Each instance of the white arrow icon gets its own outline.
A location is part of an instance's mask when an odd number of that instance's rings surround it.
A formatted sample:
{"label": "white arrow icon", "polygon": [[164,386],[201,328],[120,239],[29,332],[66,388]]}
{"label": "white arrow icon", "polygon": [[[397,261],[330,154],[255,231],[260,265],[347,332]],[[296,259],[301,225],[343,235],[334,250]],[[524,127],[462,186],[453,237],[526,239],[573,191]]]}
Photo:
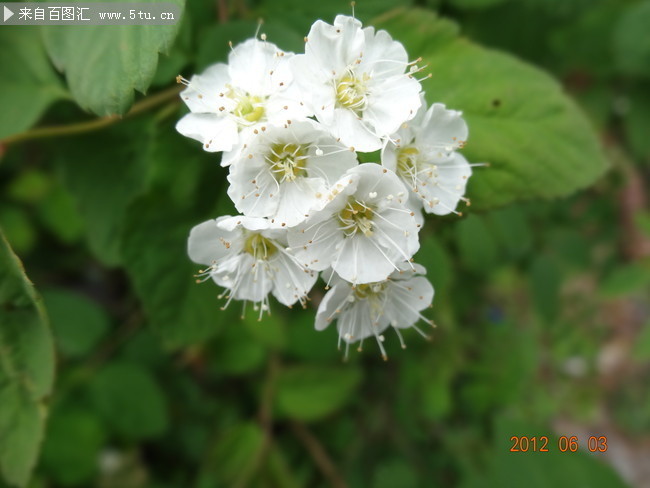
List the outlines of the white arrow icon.
{"label": "white arrow icon", "polygon": [[4,22],[5,22],[14,15],[14,12],[9,9],[5,6],[4,7]]}

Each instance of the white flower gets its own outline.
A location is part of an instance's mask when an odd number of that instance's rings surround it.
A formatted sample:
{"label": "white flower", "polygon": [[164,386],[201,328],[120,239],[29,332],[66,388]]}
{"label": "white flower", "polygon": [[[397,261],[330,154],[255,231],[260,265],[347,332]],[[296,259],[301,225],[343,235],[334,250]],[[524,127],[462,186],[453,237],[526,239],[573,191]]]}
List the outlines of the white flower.
{"label": "white flower", "polygon": [[414,116],[420,105],[420,84],[412,75],[419,69],[414,66],[406,73],[409,66],[407,54],[402,44],[393,40],[385,30],[376,32],[372,26],[364,29],[359,21],[351,17],[338,15],[332,26],[320,20],[314,23],[307,37],[305,54],[294,56],[290,62],[292,66],[296,82],[302,90],[317,119],[345,144],[353,147],[358,151],[370,152],[382,148],[382,139],[397,131],[401,124]]}
{"label": "white flower", "polygon": [[285,121],[286,119],[303,117],[306,113],[297,101],[292,100],[290,87],[292,79],[288,61],[292,54],[282,52],[272,43],[255,39],[251,39],[234,47],[229,56],[228,64],[218,63],[207,68],[202,74],[193,76],[189,82],[179,76],[177,80],[188,86],[180,95],[191,111],[178,122],[176,128],[181,134],[202,142],[205,150],[211,152],[228,151],[242,139],[246,139],[257,126],[264,123]]}
{"label": "white flower", "polygon": [[413,208],[423,208],[425,212],[444,215],[455,211],[459,200],[470,201],[463,197],[467,182],[472,173],[470,165],[463,156],[455,151],[463,147],[468,136],[468,128],[460,112],[446,109],[443,104],[435,103],[427,110],[425,101],[414,119],[392,136],[382,152],[382,164],[396,173],[412,191],[410,202]]}
{"label": "white flower", "polygon": [[403,349],[405,345],[399,329],[413,327],[426,337],[414,324],[422,318],[433,326],[433,322],[427,319],[421,314],[421,310],[431,305],[434,293],[432,285],[422,276],[414,276],[426,272],[422,266],[416,264],[414,272],[405,266],[401,265],[399,270],[392,273],[387,280],[354,286],[346,281],[334,278],[332,287],[324,297],[318,308],[315,325],[316,330],[324,330],[332,321],[337,320],[337,328],[339,335],[339,348],[342,339],[346,344],[346,356],[350,344],[361,340],[360,351],[364,339],[374,336],[385,360],[386,355],[383,345],[384,338],[382,334],[388,327],[393,327],[397,334]]}
{"label": "white flower", "polygon": [[334,183],[349,169],[357,165],[356,154],[336,140],[316,123],[306,121],[278,126],[269,126],[242,148],[241,157],[230,166],[228,193],[238,211],[248,216],[270,218],[272,223],[282,226],[293,226],[305,220],[311,211],[321,209],[327,202],[326,197]]}
{"label": "white flower", "polygon": [[269,229],[269,222],[265,219],[250,218],[242,216],[222,216],[217,219],[204,222],[193,228],[188,239],[188,254],[194,262],[209,266],[200,273],[206,279],[211,277],[216,283],[228,289],[228,303],[233,299],[252,301],[257,304],[261,304],[260,313],[268,309],[268,292],[272,293],[280,303],[290,306],[299,301],[304,305],[305,297],[317,280],[317,274],[304,268],[290,255],[286,252],[286,231]]}
{"label": "white flower", "polygon": [[419,247],[418,235],[419,227],[412,211],[404,205],[408,191],[394,173],[376,164],[366,163],[349,170],[327,197],[332,201],[320,211],[313,213],[309,219],[288,231],[288,241],[297,258],[308,267],[315,270],[323,270],[331,266],[336,273],[346,280],[358,284],[382,281],[402,262],[410,259]]}

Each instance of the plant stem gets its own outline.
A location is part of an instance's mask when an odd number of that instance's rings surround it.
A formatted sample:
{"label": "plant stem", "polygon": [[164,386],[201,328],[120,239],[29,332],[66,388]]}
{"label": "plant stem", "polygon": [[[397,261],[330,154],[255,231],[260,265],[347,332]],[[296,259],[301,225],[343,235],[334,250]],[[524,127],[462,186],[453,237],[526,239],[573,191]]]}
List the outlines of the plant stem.
{"label": "plant stem", "polygon": [[262,394],[258,415],[258,420],[263,432],[263,439],[248,470],[243,473],[235,486],[238,488],[244,488],[249,485],[254,476],[264,464],[271,448],[273,437],[273,417],[272,417],[277,377],[280,369],[280,361],[277,354],[272,353],[269,358],[267,366],[267,374]]}
{"label": "plant stem", "polygon": [[302,443],[309,453],[324,476],[329,482],[332,487],[337,488],[347,488],[347,485],[323,446],[320,442],[309,430],[305,425],[297,421],[294,421],[290,423],[294,434]]}
{"label": "plant stem", "polygon": [[87,121],[65,125],[35,128],[6,138],[0,141],[1,145],[7,146],[31,140],[38,139],[61,136],[69,136],[101,129],[123,120],[125,118],[134,116],[160,105],[169,100],[177,97],[182,87],[173,87],[147,97],[136,103],[132,107],[124,116],[113,115]]}

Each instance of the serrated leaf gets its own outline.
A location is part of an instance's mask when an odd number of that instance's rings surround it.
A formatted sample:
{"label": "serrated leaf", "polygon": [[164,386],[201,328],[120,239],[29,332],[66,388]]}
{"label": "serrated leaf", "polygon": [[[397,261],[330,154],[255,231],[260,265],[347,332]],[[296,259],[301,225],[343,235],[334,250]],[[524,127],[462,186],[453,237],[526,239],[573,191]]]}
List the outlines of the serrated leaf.
{"label": "serrated leaf", "polygon": [[357,369],[350,367],[339,368],[335,367],[298,366],[291,368],[284,369],[279,376],[277,390],[277,404],[280,410],[287,416],[300,420],[311,421],[320,419],[336,411],[350,400],[361,379],[361,372]]}
{"label": "serrated leaf", "polygon": [[48,106],[54,101],[68,96],[49,61],[35,27],[14,27],[4,26],[0,31],[0,65],[4,68],[0,83],[0,139],[25,130],[32,126],[39,118]]}
{"label": "serrated leaf", "polygon": [[[45,26],[43,33],[46,47],[51,59],[60,71],[64,72],[72,95],[82,108],[100,115],[123,114],[129,109],[134,97],[133,89],[145,93],[156,71],[159,53],[168,51],[176,35],[180,22],[173,25],[72,26],[62,29],[57,26]],[[177,5],[183,9],[186,0],[166,0]]]}
{"label": "serrated leaf", "polygon": [[25,274],[22,265],[0,231],[0,474],[9,484],[22,486],[27,483],[36,460],[42,438],[46,411],[44,404],[45,397],[50,393],[54,376],[54,355],[52,339],[42,303]]}
{"label": "serrated leaf", "polygon": [[377,27],[385,28],[396,38],[403,41],[411,57],[421,56],[432,77],[422,82],[429,103],[442,102],[451,108],[463,111],[469,127],[469,140],[463,153],[470,162],[489,162],[490,168],[477,168],[469,182],[468,193],[472,198],[473,207],[485,208],[503,205],[514,201],[565,196],[594,182],[608,166],[598,141],[589,122],[569,97],[564,94],[559,83],[544,72],[508,54],[481,47],[458,35],[458,29],[451,21],[439,18],[434,13],[417,9],[397,11],[380,19]]}

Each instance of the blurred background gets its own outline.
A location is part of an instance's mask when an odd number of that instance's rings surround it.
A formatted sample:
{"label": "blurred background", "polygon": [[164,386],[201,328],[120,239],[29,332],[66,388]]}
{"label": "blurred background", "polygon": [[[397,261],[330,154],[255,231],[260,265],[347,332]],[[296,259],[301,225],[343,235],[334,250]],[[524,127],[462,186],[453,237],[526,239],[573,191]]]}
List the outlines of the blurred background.
{"label": "blurred background", "polygon": [[[3,121],[0,149],[0,227],[44,301],[56,347],[56,381],[43,403],[48,409],[41,448],[29,487],[365,487],[380,488],[516,486],[650,487],[650,215],[647,204],[650,163],[650,0],[360,0],[355,13],[365,23],[385,26],[416,58],[437,38],[437,14],[456,24],[465,41],[506,52],[552,75],[586,115],[609,169],[574,175],[584,189],[544,199],[523,190],[509,202],[489,201],[476,181],[504,171],[483,147],[478,126],[501,123],[490,115],[480,120],[452,94],[426,86],[429,98],[469,112],[468,160],[493,162],[490,168],[477,168],[468,188],[474,204],[460,217],[428,218],[417,257],[437,291],[430,315],[438,325],[428,343],[412,330],[406,331],[407,350],[402,350],[396,337],[386,335],[387,363],[370,343],[343,363],[334,328],[318,333],[313,328],[315,309],[324,292],[317,285],[307,311],[272,306],[273,315],[259,323],[254,313],[241,320],[236,302],[223,312],[215,285],[194,283],[195,266],[185,255],[186,238],[193,224],[234,211],[225,192],[225,174],[216,157],[178,134],[173,127],[184,111],[174,76],[190,76],[227,57],[229,39],[235,43],[254,35],[259,17],[270,42],[299,53],[312,21],[352,13],[348,2],[289,0],[188,0],[178,33],[162,34],[155,48],[168,52],[148,63],[150,85],[134,77],[127,91],[140,90],[127,117],[104,116],[130,108],[128,96],[103,112],[92,103],[103,82],[122,75],[107,51],[81,62],[102,65],[97,81],[55,46],[62,29],[0,28]],[[529,155],[540,160],[537,171],[556,172],[555,145],[572,144],[571,140],[546,141],[531,121]],[[515,437],[548,437],[548,453],[530,444],[527,452],[511,452]],[[481,92],[483,79],[468,72],[466,81],[497,110],[502,99]],[[500,80],[503,93],[516,92],[525,82],[515,73]],[[72,49],[107,48],[107,40],[98,34],[94,41]],[[590,449],[589,437],[606,438],[606,449]],[[433,84],[440,71],[457,65],[432,63]],[[408,14],[392,30],[395,7]],[[530,178],[527,185],[552,185],[552,180]],[[144,37],[123,37],[137,47]],[[426,20],[411,29],[408,24],[416,17]],[[525,97],[539,98],[532,84]],[[575,453],[565,442],[576,436]],[[541,158],[538,144],[548,148]]]}

